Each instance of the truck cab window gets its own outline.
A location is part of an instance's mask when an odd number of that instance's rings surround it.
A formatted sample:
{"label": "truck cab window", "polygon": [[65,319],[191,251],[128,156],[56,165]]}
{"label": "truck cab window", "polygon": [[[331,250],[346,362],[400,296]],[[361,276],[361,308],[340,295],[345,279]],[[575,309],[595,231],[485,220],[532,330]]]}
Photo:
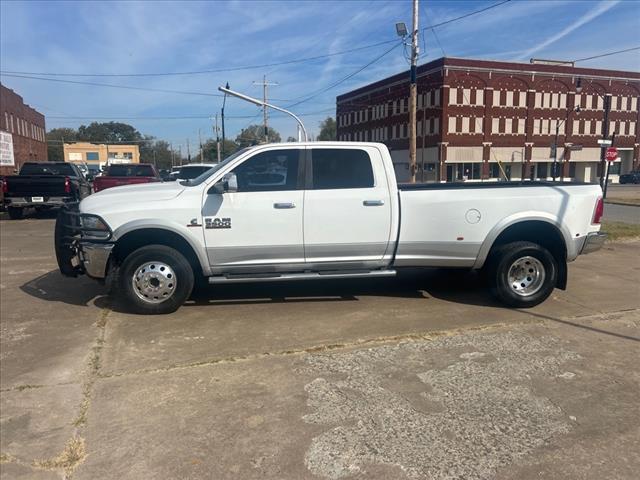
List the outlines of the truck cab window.
{"label": "truck cab window", "polygon": [[313,189],[336,189],[369,188],[374,187],[374,177],[370,157],[364,150],[352,149],[318,149],[312,149]]}
{"label": "truck cab window", "polygon": [[284,149],[282,150],[275,150],[259,153],[244,162],[233,170],[237,177],[238,192],[277,191],[298,190],[298,176],[300,149]]}

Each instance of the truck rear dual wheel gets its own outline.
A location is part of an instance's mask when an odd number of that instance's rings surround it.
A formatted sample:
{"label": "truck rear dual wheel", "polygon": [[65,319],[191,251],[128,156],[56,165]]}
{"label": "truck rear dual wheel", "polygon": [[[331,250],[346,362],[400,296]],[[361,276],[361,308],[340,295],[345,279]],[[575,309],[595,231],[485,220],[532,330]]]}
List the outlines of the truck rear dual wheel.
{"label": "truck rear dual wheel", "polygon": [[115,280],[115,292],[118,298],[124,299],[127,307],[137,313],[146,314],[165,314],[174,312],[190,297],[194,284],[194,273],[190,264],[184,256],[175,249],[162,245],[149,245],[135,250],[125,258],[117,273]]}
{"label": "truck rear dual wheel", "polygon": [[533,242],[519,241],[502,246],[492,253],[488,267],[488,279],[490,283],[492,292],[501,302],[511,307],[520,308],[527,308],[535,306],[541,303],[551,295],[557,283],[558,268],[556,260],[548,250]]}

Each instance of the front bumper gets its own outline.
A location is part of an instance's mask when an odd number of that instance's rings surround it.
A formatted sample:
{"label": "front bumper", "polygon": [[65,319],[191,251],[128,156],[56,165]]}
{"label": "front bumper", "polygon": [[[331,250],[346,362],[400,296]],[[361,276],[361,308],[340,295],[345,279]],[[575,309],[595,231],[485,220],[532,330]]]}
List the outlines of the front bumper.
{"label": "front bumper", "polygon": [[80,241],[78,248],[78,255],[79,257],[85,272],[88,276],[93,278],[102,279],[106,277],[107,266],[114,244],[104,243],[93,243]]}
{"label": "front bumper", "polygon": [[603,232],[594,232],[588,234],[586,238],[583,246],[579,254],[588,254],[597,251],[601,249],[607,237],[607,234]]}
{"label": "front bumper", "polygon": [[71,204],[62,208],[57,217],[54,236],[56,257],[60,271],[64,276],[75,277],[81,274],[86,274],[93,278],[102,279],[106,277],[108,262],[115,243],[104,241],[94,241],[83,236],[83,231],[86,235],[87,228],[83,230],[80,220],[80,214],[77,204]]}

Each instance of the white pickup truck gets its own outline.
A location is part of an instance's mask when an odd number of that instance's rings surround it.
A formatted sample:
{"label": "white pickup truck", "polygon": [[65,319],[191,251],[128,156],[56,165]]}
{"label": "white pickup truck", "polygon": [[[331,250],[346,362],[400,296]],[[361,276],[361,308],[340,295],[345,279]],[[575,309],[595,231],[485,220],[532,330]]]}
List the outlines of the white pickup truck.
{"label": "white pickup truck", "polygon": [[263,145],[243,149],[195,179],[171,183],[156,183],[112,188],[86,198],[78,206],[62,211],[56,224],[56,251],[61,272],[72,277],[82,273],[97,279],[108,280],[117,296],[123,296],[132,310],[144,313],[170,313],[179,308],[192,292],[195,280],[204,279],[212,284],[222,283],[392,276],[406,267],[449,267],[485,270],[492,290],[503,303],[515,307],[531,307],[545,300],[555,288],[567,287],[567,262],[601,247],[606,236],[599,230],[603,207],[599,185],[537,182],[503,182],[397,185],[388,148],[378,143],[319,142]]}

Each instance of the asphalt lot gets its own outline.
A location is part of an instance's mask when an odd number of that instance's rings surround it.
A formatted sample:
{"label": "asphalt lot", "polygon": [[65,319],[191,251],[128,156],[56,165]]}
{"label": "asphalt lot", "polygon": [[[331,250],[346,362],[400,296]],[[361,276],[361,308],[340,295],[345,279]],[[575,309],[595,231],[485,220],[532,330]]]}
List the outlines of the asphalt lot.
{"label": "asphalt lot", "polygon": [[105,288],[85,278],[67,279],[57,273],[52,245],[52,218],[0,221],[0,478],[94,478],[339,479],[431,479],[636,478],[640,467],[640,374],[637,369],[640,359],[640,240],[615,243],[570,265],[569,290],[556,292],[546,303],[528,311],[504,309],[495,304],[476,275],[436,270],[386,280],[219,287],[203,293],[172,315],[148,317],[126,314],[105,295]]}

